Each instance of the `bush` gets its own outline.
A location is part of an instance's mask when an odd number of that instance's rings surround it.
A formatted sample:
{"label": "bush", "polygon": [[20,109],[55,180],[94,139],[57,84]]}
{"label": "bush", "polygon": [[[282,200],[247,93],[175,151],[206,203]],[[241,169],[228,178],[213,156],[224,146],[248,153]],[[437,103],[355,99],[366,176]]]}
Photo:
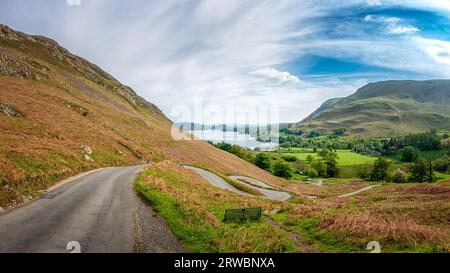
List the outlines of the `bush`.
{"label": "bush", "polygon": [[291,162],[295,162],[297,161],[297,157],[289,155],[283,155],[282,158],[283,159],[286,161]]}
{"label": "bush", "polygon": [[406,172],[398,168],[396,169],[395,169],[391,176],[391,180],[396,183],[403,183],[407,182],[408,178]]}
{"label": "bush", "polygon": [[326,176],[327,172],[327,167],[322,160],[313,160],[311,163],[311,167],[317,171],[318,176],[322,177]]}
{"label": "bush", "polygon": [[419,156],[419,154],[416,148],[409,146],[408,146],[404,148],[401,153],[401,161],[406,162],[412,162],[416,161]]}
{"label": "bush", "polygon": [[278,159],[275,163],[273,167],[273,171],[274,175],[285,178],[291,178],[293,175],[293,170],[289,163],[285,161],[282,159]]}
{"label": "bush", "polygon": [[315,178],[318,177],[318,173],[315,169],[311,168],[310,168],[307,173],[309,174],[307,175],[311,178]]}
{"label": "bush", "polygon": [[267,170],[271,169],[272,161],[268,155],[264,153],[260,153],[256,155],[255,161],[255,165],[262,169]]}

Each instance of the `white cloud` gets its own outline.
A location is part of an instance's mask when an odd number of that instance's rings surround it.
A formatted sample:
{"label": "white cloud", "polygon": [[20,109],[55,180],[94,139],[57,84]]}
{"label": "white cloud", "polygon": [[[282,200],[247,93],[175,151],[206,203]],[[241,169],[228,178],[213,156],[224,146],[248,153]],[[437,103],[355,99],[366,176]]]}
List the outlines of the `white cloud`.
{"label": "white cloud", "polygon": [[299,83],[302,81],[297,77],[295,76],[290,74],[289,72],[285,72],[279,71],[273,68],[265,68],[252,72],[251,74],[256,76],[281,83]]}
{"label": "white cloud", "polygon": [[[439,64],[447,65],[445,67],[450,64],[450,42],[433,39],[420,38],[416,38],[415,40],[428,55],[435,61]],[[448,67],[446,70],[449,71]]]}
{"label": "white cloud", "polygon": [[[387,35],[368,33],[358,26],[332,26],[340,31],[336,37],[327,37],[320,21],[311,19],[336,16],[336,9],[357,9],[361,6],[400,6],[431,9],[441,12],[450,11],[450,0],[400,0],[296,1],[292,0],[280,1],[262,0],[246,1],[236,0],[218,1],[214,0],[194,1],[169,0],[165,1],[113,1],[107,0],[85,1],[75,9],[66,5],[48,4],[38,0],[16,0],[7,2],[0,10],[0,16],[5,23],[14,22],[24,31],[47,35],[61,42],[63,46],[99,65],[125,83],[131,86],[142,96],[158,105],[166,113],[170,113],[173,106],[191,103],[190,99],[200,97],[207,103],[236,104],[249,104],[278,103],[282,110],[281,117],[282,121],[297,121],[306,116],[326,99],[348,95],[367,82],[363,75],[359,81],[343,82],[327,76],[327,81],[312,83],[305,77],[274,69],[282,64],[309,54],[404,71],[417,72],[430,77],[448,77],[450,73],[450,51],[448,42],[420,38],[420,30],[397,17],[367,16],[362,24],[378,24]],[[48,24],[48,17],[52,17],[52,24]]]}
{"label": "white cloud", "polygon": [[387,31],[392,34],[409,34],[419,32],[421,31],[418,28],[411,26],[393,25],[391,25],[387,27]]}
{"label": "white cloud", "polygon": [[380,6],[381,4],[381,0],[367,0],[367,4],[370,6]]}
{"label": "white cloud", "polygon": [[364,21],[369,22],[373,22],[377,23],[382,24],[384,28],[386,33],[391,34],[397,35],[408,34],[413,34],[421,31],[421,30],[415,27],[408,24],[401,19],[396,17],[374,16],[376,15],[369,15],[365,16]]}

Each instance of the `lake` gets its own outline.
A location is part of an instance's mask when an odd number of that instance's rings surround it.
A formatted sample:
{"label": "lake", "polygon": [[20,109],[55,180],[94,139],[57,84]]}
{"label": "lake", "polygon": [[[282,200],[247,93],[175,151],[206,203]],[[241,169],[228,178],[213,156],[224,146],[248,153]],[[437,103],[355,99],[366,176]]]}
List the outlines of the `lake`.
{"label": "lake", "polygon": [[190,130],[188,131],[198,138],[202,140],[208,141],[212,141],[214,143],[218,143],[225,142],[231,144],[237,145],[251,149],[259,148],[262,150],[274,150],[278,148],[278,143],[270,142],[261,142],[251,135],[238,132],[234,132],[228,131],[224,132],[220,129],[221,130],[214,130],[209,129],[205,130]]}

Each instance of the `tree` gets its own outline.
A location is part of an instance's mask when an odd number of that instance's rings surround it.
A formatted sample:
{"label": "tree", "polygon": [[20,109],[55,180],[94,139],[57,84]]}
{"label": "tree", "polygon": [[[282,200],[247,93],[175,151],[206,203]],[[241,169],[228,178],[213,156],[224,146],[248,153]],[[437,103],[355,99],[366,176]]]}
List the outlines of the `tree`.
{"label": "tree", "polygon": [[326,173],[327,177],[337,177],[339,174],[339,170],[337,166],[337,154],[333,152],[328,152],[324,158],[326,167]]}
{"label": "tree", "polygon": [[402,170],[398,168],[392,173],[392,174],[391,178],[393,182],[398,183],[403,183],[407,182],[408,178],[407,179],[407,174]]}
{"label": "tree", "polygon": [[267,154],[263,153],[258,153],[256,156],[255,161],[255,165],[262,169],[267,170],[269,170],[271,167],[272,162],[270,158]]}
{"label": "tree", "polygon": [[309,174],[307,175],[311,178],[313,178],[318,177],[318,173],[317,172],[314,168],[310,168],[307,173]]}
{"label": "tree", "polygon": [[289,163],[280,158],[275,162],[275,163],[273,167],[273,173],[277,176],[285,178],[291,178],[293,175],[293,170]]}
{"label": "tree", "polygon": [[316,131],[312,130],[314,131],[312,131],[309,133],[309,137],[312,138],[317,137],[321,135],[320,132]]}
{"label": "tree", "polygon": [[411,172],[410,180],[414,182],[419,182],[421,183],[430,178],[430,172],[431,174],[431,179],[432,177],[432,168],[429,168],[429,164],[423,159],[419,158],[412,167]]}
{"label": "tree", "polygon": [[387,181],[389,168],[391,163],[385,158],[383,157],[377,157],[379,158],[375,161],[371,174],[371,180],[376,181],[383,181],[381,182]]}
{"label": "tree", "polygon": [[314,157],[312,155],[308,155],[306,158],[306,161],[310,163],[314,160]]}
{"label": "tree", "polygon": [[317,175],[321,177],[326,176],[327,167],[326,166],[322,160],[313,160],[311,163],[311,167],[316,170],[317,174]]}
{"label": "tree", "polygon": [[401,157],[401,161],[406,162],[412,162],[416,161],[419,156],[417,149],[411,146],[407,146],[402,150]]}

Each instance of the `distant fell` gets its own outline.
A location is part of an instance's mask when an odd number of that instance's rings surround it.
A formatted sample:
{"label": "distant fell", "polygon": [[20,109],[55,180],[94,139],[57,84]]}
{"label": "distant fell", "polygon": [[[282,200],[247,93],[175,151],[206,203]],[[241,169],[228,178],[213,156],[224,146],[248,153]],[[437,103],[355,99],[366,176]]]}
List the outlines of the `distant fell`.
{"label": "distant fell", "polygon": [[315,130],[324,133],[328,133],[337,128],[346,128],[348,133],[354,135],[377,136],[388,136],[411,133],[431,129],[450,129],[450,80],[439,80],[417,81],[408,80],[406,81],[384,81],[369,84],[361,88],[354,94],[345,98],[330,99],[323,104],[307,118],[293,126],[294,129],[301,129],[307,131]]}

